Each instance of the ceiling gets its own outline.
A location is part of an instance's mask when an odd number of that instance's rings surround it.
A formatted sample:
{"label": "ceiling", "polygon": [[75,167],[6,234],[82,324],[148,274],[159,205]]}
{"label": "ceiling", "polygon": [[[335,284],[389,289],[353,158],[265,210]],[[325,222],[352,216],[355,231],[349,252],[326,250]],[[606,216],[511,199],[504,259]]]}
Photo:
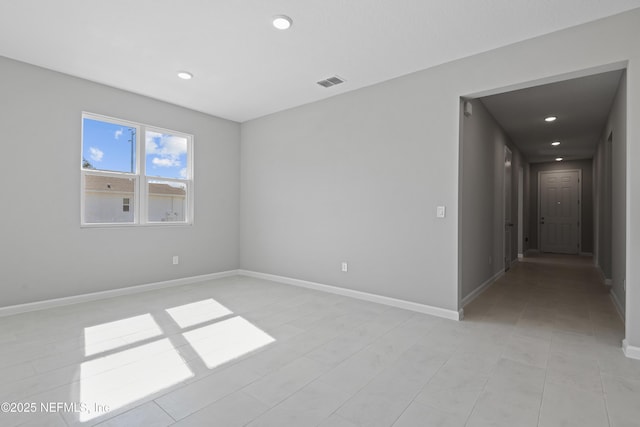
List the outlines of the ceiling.
{"label": "ceiling", "polygon": [[[561,1],[503,0],[326,0],[320,1],[280,0],[112,0],[108,1],[86,0],[5,0],[0,3],[0,55],[152,97],[203,112],[240,122],[370,85],[449,61],[639,7],[640,0],[565,0]],[[272,16],[284,13],[294,19],[291,30],[279,31],[271,27]],[[344,84],[327,89],[315,83],[334,75],[347,79]],[[181,70],[191,71],[195,77],[188,81],[179,80],[175,74]]]}
{"label": "ceiling", "polygon": [[[480,98],[485,106],[502,127],[529,162],[534,163],[554,161],[558,157],[568,160],[587,159],[593,157],[596,145],[606,123],[623,71],[618,70],[509,92]],[[544,117],[556,116],[557,120],[550,123],[545,122]],[[560,145],[555,147],[550,144],[554,141],[561,141]]]}

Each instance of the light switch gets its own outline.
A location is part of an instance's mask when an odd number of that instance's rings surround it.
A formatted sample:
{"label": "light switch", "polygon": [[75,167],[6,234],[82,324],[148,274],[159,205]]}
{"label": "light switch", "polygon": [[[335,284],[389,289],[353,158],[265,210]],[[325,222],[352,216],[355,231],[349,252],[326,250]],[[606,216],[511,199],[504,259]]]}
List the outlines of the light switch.
{"label": "light switch", "polygon": [[445,206],[437,206],[437,218],[444,218],[445,216]]}

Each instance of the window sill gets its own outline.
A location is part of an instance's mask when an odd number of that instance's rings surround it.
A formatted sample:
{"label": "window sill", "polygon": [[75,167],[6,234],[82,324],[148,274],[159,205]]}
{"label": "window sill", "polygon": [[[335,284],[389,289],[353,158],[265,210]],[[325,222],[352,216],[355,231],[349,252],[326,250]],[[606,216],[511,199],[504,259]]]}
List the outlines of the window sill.
{"label": "window sill", "polygon": [[193,222],[185,223],[187,222],[155,222],[153,223],[138,224],[128,223],[99,223],[81,224],[79,228],[88,228],[86,229],[95,228],[147,228],[151,227],[152,228],[156,227],[161,228],[186,227],[192,226]]}

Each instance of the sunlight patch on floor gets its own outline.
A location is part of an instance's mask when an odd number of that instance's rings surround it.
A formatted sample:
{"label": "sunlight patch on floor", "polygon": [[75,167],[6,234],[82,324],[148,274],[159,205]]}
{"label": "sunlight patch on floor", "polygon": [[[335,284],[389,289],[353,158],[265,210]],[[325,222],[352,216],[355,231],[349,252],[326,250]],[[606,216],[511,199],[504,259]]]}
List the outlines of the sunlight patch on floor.
{"label": "sunlight patch on floor", "polygon": [[233,312],[223,305],[212,299],[207,299],[167,309],[166,311],[181,328],[184,328],[216,319],[233,314]]}
{"label": "sunlight patch on floor", "polygon": [[162,331],[151,315],[148,313],[146,314],[89,327],[84,328],[85,356],[90,356],[117,348],[124,345],[140,341],[162,335]]}
{"label": "sunlight patch on floor", "polygon": [[275,339],[260,329],[241,317],[235,317],[183,333],[184,337],[208,367],[212,369],[267,345],[275,341]]}
{"label": "sunlight patch on floor", "polygon": [[[199,361],[184,358],[176,346],[191,347],[208,368],[212,369],[273,343],[275,339],[242,317],[228,317],[234,312],[211,298],[166,309],[165,311],[181,329],[194,328],[177,335],[167,335],[155,320],[160,313],[149,313],[85,328],[85,355],[92,357],[80,364],[80,402],[87,408],[79,413],[78,420],[84,422],[142,400],[169,387],[180,383],[195,376],[188,364]],[[213,321],[213,323],[198,327],[198,325]]]}
{"label": "sunlight patch on floor", "polygon": [[105,414],[96,408],[105,408],[106,412],[113,411],[174,385],[193,377],[193,373],[167,338],[86,362],[81,364],[80,401],[94,411],[84,411],[80,413],[80,421],[86,421]]}

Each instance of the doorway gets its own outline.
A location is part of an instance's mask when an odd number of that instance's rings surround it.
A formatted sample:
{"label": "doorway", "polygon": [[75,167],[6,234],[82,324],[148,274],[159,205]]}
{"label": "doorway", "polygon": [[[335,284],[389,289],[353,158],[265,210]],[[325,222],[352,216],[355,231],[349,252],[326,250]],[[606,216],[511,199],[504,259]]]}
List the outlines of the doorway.
{"label": "doorway", "polygon": [[560,170],[558,171],[539,171],[538,188],[539,212],[539,239],[541,252],[546,253],[579,254],[580,250],[580,212],[581,200],[580,181],[581,170]]}
{"label": "doorway", "polygon": [[[460,307],[464,307],[503,275],[521,271],[531,257],[552,258],[573,258],[580,261],[597,262],[609,261],[611,294],[620,314],[629,318],[629,307],[624,304],[628,293],[625,278],[627,256],[625,252],[628,237],[624,230],[628,222],[626,200],[626,120],[626,73],[622,64],[601,67],[525,84],[523,88],[495,89],[461,96],[460,125],[459,200],[460,204],[459,237]],[[508,154],[505,145],[512,151],[512,173],[508,173]],[[522,254],[522,263],[512,263],[516,255]],[[495,261],[502,254],[504,262]],[[518,228],[508,226],[517,221]],[[509,212],[505,206],[514,205]]]}
{"label": "doorway", "polygon": [[514,225],[512,218],[512,150],[506,146],[504,148],[504,271],[508,271],[511,267],[512,253],[511,245],[512,239],[512,229]]}
{"label": "doorway", "polygon": [[518,169],[518,192],[517,190],[518,198],[517,207],[518,211],[517,222],[518,226],[517,235],[517,255],[518,259],[524,258],[524,251],[525,253],[524,244],[524,171],[522,165]]}

